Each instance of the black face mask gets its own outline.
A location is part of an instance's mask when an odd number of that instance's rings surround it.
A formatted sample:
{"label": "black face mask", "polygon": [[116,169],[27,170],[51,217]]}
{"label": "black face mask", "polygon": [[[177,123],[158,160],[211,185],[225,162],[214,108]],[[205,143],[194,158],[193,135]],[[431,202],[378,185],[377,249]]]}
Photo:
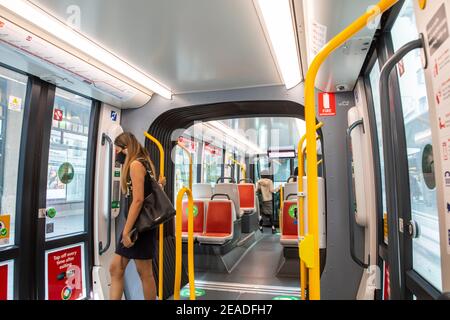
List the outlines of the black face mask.
{"label": "black face mask", "polygon": [[116,156],[116,162],[122,165],[125,163],[126,158],[126,154],[122,153],[124,152],[123,151],[119,152]]}

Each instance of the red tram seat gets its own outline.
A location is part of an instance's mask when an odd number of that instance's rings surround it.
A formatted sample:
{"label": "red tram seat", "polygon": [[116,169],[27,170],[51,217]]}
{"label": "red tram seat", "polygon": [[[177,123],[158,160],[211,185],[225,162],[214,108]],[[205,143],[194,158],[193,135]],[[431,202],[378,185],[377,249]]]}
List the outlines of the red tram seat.
{"label": "red tram seat", "polygon": [[[200,200],[194,200],[194,240],[198,236],[203,234],[204,230],[205,210],[205,202]],[[182,237],[183,241],[187,241],[188,237],[188,201],[184,201],[182,209]]]}
{"label": "red tram seat", "polygon": [[283,204],[283,213],[282,211],[283,226],[280,241],[283,246],[294,247],[298,246],[298,233],[297,216],[298,212],[297,207],[297,200],[286,200]]}
{"label": "red tram seat", "polygon": [[229,240],[233,239],[233,216],[234,212],[233,207],[233,202],[230,200],[224,200],[213,200],[209,202],[207,210],[206,219],[205,232],[201,235],[197,236],[197,240],[201,243],[208,244],[223,244]]}
{"label": "red tram seat", "polygon": [[240,183],[238,186],[240,202],[240,209],[244,211],[244,213],[251,213],[256,211],[255,200],[256,195],[255,192],[255,185],[252,183]]}

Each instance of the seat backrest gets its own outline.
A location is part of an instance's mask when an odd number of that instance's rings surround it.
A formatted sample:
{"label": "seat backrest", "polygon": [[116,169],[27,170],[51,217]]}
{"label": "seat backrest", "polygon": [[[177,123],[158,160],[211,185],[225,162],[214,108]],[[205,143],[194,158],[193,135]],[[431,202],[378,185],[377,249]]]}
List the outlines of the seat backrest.
{"label": "seat backrest", "polygon": [[239,217],[242,215],[240,208],[240,201],[238,185],[233,183],[218,183],[220,184],[216,184],[214,192],[216,194],[227,194],[232,202],[234,203],[236,215]]}
{"label": "seat backrest", "polygon": [[232,209],[233,203],[229,200],[214,200],[209,202],[207,211],[206,220],[206,233],[232,233],[233,220],[232,217]]}
{"label": "seat backrest", "polygon": [[287,199],[287,198],[289,194],[293,194],[297,195],[298,187],[297,181],[292,183],[286,183],[284,187],[284,192],[283,194],[284,200],[291,200],[296,198],[292,196]]}
{"label": "seat backrest", "polygon": [[242,183],[238,185],[238,186],[240,202],[240,206],[241,208],[250,209],[255,209],[255,185],[251,183]]}
{"label": "seat backrest", "polygon": [[[203,233],[204,229],[205,207],[205,203],[202,201],[194,201],[194,232],[197,233]],[[184,200],[182,208],[182,232],[188,232],[188,202]]]}
{"label": "seat backrest", "polygon": [[210,199],[213,193],[213,189],[211,184],[207,183],[200,183],[198,184],[193,184],[192,189],[194,199]]}
{"label": "seat backrest", "polygon": [[297,201],[295,200],[288,200],[283,203],[283,222],[282,235],[297,235],[298,233],[298,228],[296,215],[298,214],[297,205]]}

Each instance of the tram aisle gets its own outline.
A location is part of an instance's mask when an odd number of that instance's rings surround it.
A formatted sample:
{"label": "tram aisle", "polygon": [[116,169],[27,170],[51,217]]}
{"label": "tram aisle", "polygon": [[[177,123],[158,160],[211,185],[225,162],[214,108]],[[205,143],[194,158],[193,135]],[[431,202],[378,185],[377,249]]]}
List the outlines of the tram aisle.
{"label": "tram aisle", "polygon": [[[299,297],[299,282],[298,278],[282,278],[276,276],[280,264],[283,258],[283,248],[280,243],[279,235],[273,235],[270,228],[265,228],[263,235],[259,241],[252,247],[248,250],[246,254],[242,259],[230,273],[196,272],[196,288],[198,300],[271,300],[275,298]],[[189,299],[189,285],[182,289],[182,299]]]}

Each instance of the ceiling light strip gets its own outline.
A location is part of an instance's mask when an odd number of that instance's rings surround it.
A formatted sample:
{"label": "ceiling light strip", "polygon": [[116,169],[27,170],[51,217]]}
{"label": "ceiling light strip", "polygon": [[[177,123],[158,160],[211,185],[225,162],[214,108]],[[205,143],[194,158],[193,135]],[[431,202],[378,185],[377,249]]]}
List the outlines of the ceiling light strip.
{"label": "ceiling light strip", "polygon": [[292,12],[290,0],[254,0],[255,7],[262,24],[265,32],[270,42],[272,51],[275,56],[278,68],[287,89],[293,88],[302,81],[299,53],[298,52],[294,20]]}
{"label": "ceiling light strip", "polygon": [[101,63],[119,73],[125,77],[138,83],[144,87],[168,99],[172,98],[172,91],[154,79],[131,65],[89,39],[52,16],[40,8],[26,0],[0,0],[0,5],[10,11],[15,15],[33,24],[59,40],[64,42],[72,46]]}

